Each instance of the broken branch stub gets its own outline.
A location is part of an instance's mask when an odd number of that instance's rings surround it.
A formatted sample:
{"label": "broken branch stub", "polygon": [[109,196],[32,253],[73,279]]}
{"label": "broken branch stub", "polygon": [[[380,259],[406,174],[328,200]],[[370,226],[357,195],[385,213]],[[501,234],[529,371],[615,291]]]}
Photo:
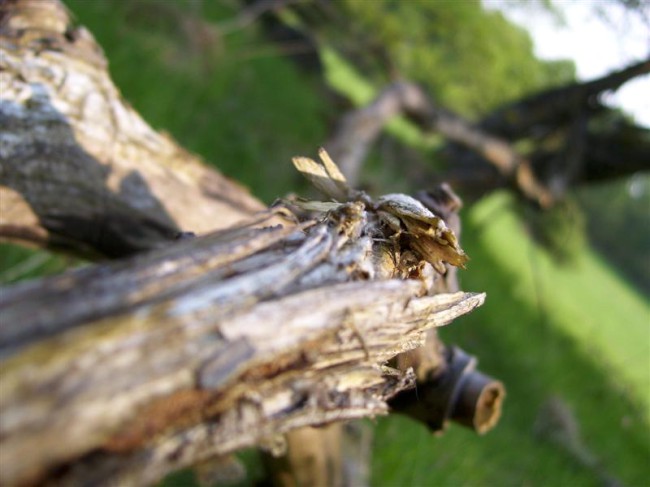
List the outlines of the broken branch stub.
{"label": "broken branch stub", "polygon": [[[319,151],[322,165],[306,157],[297,157],[293,159],[295,167],[321,192],[335,201],[347,201],[369,209],[368,234],[392,241],[407,238],[409,250],[416,252],[420,261],[428,262],[442,274],[445,272],[444,263],[462,267],[469,259],[460,246],[454,232],[447,227],[443,219],[435,215],[418,200],[403,194],[389,194],[378,198],[376,202],[363,192],[354,190],[348,187],[345,177],[322,147]],[[317,202],[302,203],[298,200],[297,205],[312,211],[325,211],[337,207],[329,203],[321,203],[320,210]]]}
{"label": "broken branch stub", "polygon": [[[482,304],[485,294],[465,293],[434,294],[440,262],[447,254],[422,254],[412,242],[427,239],[461,259],[464,254],[441,220],[431,232],[424,225],[434,215],[426,213],[415,232],[403,213],[393,211],[390,223],[381,213],[387,205],[351,190],[340,180],[334,185],[349,198],[320,211],[304,211],[299,200],[272,209],[252,223],[184,241],[168,247],[111,264],[91,266],[41,281],[8,287],[0,295],[0,380],[4,386],[0,402],[0,484],[15,484],[44,481],[65,484],[151,484],[176,469],[267,441],[295,428],[388,413],[387,400],[415,383],[414,371],[391,368],[388,359],[424,344],[427,330],[441,326]],[[280,217],[290,217],[284,225],[264,226]],[[338,176],[331,167],[325,177]],[[447,244],[437,241],[447,234]]]}

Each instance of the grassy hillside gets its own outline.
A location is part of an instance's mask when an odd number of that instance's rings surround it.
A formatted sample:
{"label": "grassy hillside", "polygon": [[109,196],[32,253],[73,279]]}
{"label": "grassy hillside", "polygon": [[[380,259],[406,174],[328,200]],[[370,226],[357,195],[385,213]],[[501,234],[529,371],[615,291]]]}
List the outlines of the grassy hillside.
{"label": "grassy hillside", "polygon": [[[508,392],[503,419],[498,428],[483,438],[454,426],[443,437],[433,437],[422,426],[398,415],[377,420],[373,469],[373,486],[463,485],[480,486],[523,485],[597,485],[605,471],[628,485],[648,485],[650,449],[650,310],[649,303],[586,247],[572,267],[562,267],[532,243],[506,194],[495,194],[465,211],[463,245],[473,260],[462,274],[463,289],[488,292],[485,306],[442,331],[444,341],[458,344],[479,357],[482,369],[505,382]],[[268,202],[290,190],[299,191],[300,180],[290,168],[290,155],[312,154],[328,135],[327,119],[333,115],[320,89],[320,81],[306,76],[264,41],[252,27],[218,39],[211,49],[197,48],[187,30],[179,29],[178,12],[160,6],[188,9],[191,2],[72,0],[66,2],[76,17],[94,33],[107,52],[113,77],[125,96],[156,128],[167,130],[185,146],[207,158],[228,175],[248,184],[256,194]],[[569,406],[580,429],[580,438],[573,435],[558,443],[544,441],[532,434],[541,405],[551,397],[558,397]],[[66,261],[51,261],[41,255],[4,248],[0,250],[0,274],[10,280],[26,276],[17,265],[42,271],[60,270]],[[357,78],[329,54],[328,74],[331,85],[362,101],[373,95],[367,84],[359,97]],[[224,2],[205,2],[201,13],[215,22],[232,18],[235,11]],[[392,126],[393,133],[414,144],[420,144],[409,126],[398,122]],[[585,468],[577,458],[591,455],[601,467]],[[177,484],[187,485],[189,474],[176,475]],[[381,190],[392,192],[400,181],[392,181]],[[255,454],[248,454],[249,463],[255,463]]]}
{"label": "grassy hillside", "polygon": [[[504,381],[508,390],[503,418],[497,429],[481,439],[458,427],[453,427],[441,438],[433,437],[408,419],[390,417],[378,421],[373,485],[598,485],[598,469],[582,467],[576,456],[591,454],[606,472],[622,481],[624,485],[644,485],[648,475],[647,459],[650,454],[648,431],[650,404],[650,374],[649,305],[641,296],[607,267],[596,255],[586,249],[574,267],[561,267],[527,239],[525,228],[516,217],[506,194],[496,194],[469,209],[464,216],[463,245],[473,260],[462,276],[463,289],[487,291],[486,305],[443,330],[441,335],[446,342],[458,344],[478,355],[482,369]],[[543,403],[552,397],[560,397],[569,406],[580,429],[580,436],[556,443],[544,441],[534,435],[534,425]],[[546,423],[552,425],[552,418],[545,418]]]}

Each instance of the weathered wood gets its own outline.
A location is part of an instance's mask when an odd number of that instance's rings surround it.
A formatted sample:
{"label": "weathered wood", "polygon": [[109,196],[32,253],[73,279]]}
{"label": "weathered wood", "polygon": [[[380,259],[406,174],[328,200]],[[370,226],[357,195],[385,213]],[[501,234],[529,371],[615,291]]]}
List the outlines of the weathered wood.
{"label": "weathered wood", "polygon": [[[329,424],[326,428],[306,428],[292,431],[286,435],[287,453],[278,458],[271,453],[263,453],[264,464],[272,475],[274,485],[290,487],[298,485],[334,485],[367,486],[370,481],[370,464],[373,430],[367,423],[354,422]],[[453,364],[447,363],[448,355],[437,336],[436,328],[428,330],[423,346],[398,355],[392,363],[398,370],[406,371],[412,368],[416,379],[415,388],[418,392],[415,402],[420,403],[419,391],[429,397],[440,393],[445,398],[462,396],[462,387],[451,387],[451,394],[446,394],[433,384],[458,384],[452,376],[447,381],[447,371],[454,369]],[[418,193],[417,198],[432,212],[443,218],[456,237],[460,237],[460,221],[458,213],[462,205],[460,200],[446,184],[432,190]],[[455,408],[452,400],[439,407],[443,400],[428,414],[416,418],[429,426],[435,423],[437,433],[446,426]],[[433,294],[459,292],[455,266],[446,265],[443,274],[434,279],[432,288],[429,292]],[[499,404],[495,403],[495,407],[481,407],[475,401],[473,413],[467,414],[464,420],[474,421],[477,416],[496,422],[500,414]],[[395,396],[390,405],[392,409],[396,400],[401,404],[410,402],[413,394],[406,398],[401,397],[413,390],[404,390]],[[324,185],[336,193],[348,194],[349,189]],[[309,176],[314,180],[314,173],[323,173],[317,169]],[[500,387],[494,380],[490,387]],[[322,186],[322,180],[316,179],[316,184]],[[503,399],[503,389],[501,389],[499,400]],[[334,171],[339,181],[342,177]],[[298,164],[309,167],[314,164]],[[428,391],[433,386],[437,391]]]}
{"label": "weathered wood", "polygon": [[169,136],[154,131],[123,99],[110,78],[103,53],[86,28],[72,26],[65,8],[56,0],[7,0],[0,3],[0,189],[0,238],[86,254],[90,252],[115,257],[162,246],[175,239],[179,231],[208,232],[244,220],[264,207],[243,188],[204,164],[199,158],[178,146]]}
{"label": "weathered wood", "polygon": [[[395,231],[379,222],[372,207],[350,202],[329,213],[322,222],[307,221],[298,227],[236,228],[194,239],[127,261],[82,269],[36,283],[16,286],[2,293],[0,312],[4,318],[0,375],[4,393],[0,399],[1,481],[8,484],[37,480],[58,470],[62,481],[151,483],[173,469],[261,442],[263,438],[298,427],[388,412],[385,400],[412,383],[414,375],[384,366],[391,357],[424,344],[426,330],[445,324],[483,303],[483,294],[464,293],[428,295],[437,276],[431,265],[402,244],[387,245]],[[98,303],[92,311],[78,303]],[[405,280],[390,277],[411,276]]]}
{"label": "weathered wood", "polygon": [[[106,72],[105,59],[87,31],[73,28],[58,1],[16,0],[1,2],[0,41],[2,92],[0,96],[0,195],[3,205],[0,236],[45,246],[117,257],[136,253],[131,259],[84,268],[45,280],[4,288],[0,294],[0,449],[0,484],[57,483],[67,485],[149,485],[174,470],[249,446],[277,444],[278,435],[298,428],[387,413],[387,399],[414,384],[415,371],[388,366],[390,358],[423,345],[429,331],[482,304],[485,295],[459,292],[438,294],[441,280],[452,274],[444,261],[462,265],[467,259],[444,221],[405,195],[391,195],[375,201],[347,187],[340,202],[296,202],[267,211],[240,187],[207,168],[165,136],[152,131],[120,97]],[[178,239],[179,229],[203,233],[237,222],[238,226],[199,237]],[[331,165],[317,176],[336,179]]]}

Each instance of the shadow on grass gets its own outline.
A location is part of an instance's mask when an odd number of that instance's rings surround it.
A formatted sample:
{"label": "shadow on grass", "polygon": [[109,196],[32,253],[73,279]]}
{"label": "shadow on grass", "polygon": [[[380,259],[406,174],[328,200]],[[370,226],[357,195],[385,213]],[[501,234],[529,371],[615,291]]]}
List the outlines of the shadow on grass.
{"label": "shadow on grass", "polygon": [[584,467],[574,454],[567,453],[570,445],[550,444],[534,437],[533,427],[541,405],[551,396],[559,396],[570,406],[580,427],[580,435],[585,447],[598,459],[599,467],[626,485],[644,485],[649,475],[650,442],[640,405],[633,402],[612,372],[599,364],[597,356],[588,356],[581,346],[544,316],[543,309],[537,308],[517,297],[516,286],[532,269],[521,269],[519,276],[504,272],[476,236],[480,230],[466,218],[464,246],[472,260],[469,270],[462,275],[464,290],[488,292],[485,306],[440,331],[445,343],[454,343],[479,356],[481,369],[504,382],[508,391],[502,420],[495,430],[482,438],[455,425],[441,438],[432,437],[424,428],[405,418],[381,418],[377,428],[372,485],[598,485],[603,481],[596,469]]}

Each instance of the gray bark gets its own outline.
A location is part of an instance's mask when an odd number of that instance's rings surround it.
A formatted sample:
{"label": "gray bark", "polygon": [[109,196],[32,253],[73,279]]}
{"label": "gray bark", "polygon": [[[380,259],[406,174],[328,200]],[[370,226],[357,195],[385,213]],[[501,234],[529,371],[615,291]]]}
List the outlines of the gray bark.
{"label": "gray bark", "polygon": [[[237,228],[194,239],[143,256],[105,266],[92,267],[4,291],[0,303],[3,320],[0,414],[0,481],[5,484],[40,481],[57,471],[62,484],[117,482],[133,485],[154,482],[172,470],[243,448],[298,427],[388,413],[386,400],[413,383],[413,370],[401,371],[385,365],[391,357],[423,345],[427,330],[445,324],[483,303],[483,294],[462,293],[430,295],[437,275],[429,263],[405,261],[395,266],[392,253],[382,241],[357,237],[369,231],[369,211],[347,204],[320,223],[308,222],[299,227]],[[411,279],[396,279],[406,273]]]}

